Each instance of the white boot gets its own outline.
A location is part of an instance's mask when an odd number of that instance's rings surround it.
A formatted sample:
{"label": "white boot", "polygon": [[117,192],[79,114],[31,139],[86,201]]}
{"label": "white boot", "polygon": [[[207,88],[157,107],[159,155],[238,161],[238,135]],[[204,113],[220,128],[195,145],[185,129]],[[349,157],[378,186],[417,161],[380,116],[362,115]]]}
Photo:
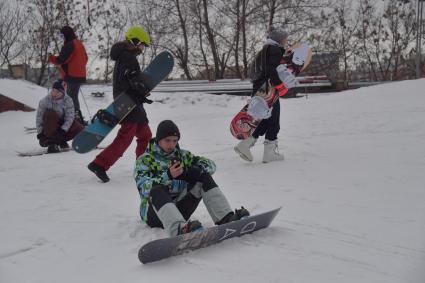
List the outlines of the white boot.
{"label": "white boot", "polygon": [[234,148],[235,152],[239,154],[241,158],[247,161],[253,161],[253,157],[250,151],[250,148],[256,143],[257,139],[256,139],[251,136],[251,137],[248,138],[239,142]]}
{"label": "white boot", "polygon": [[284,160],[284,156],[278,152],[278,141],[276,140],[272,141],[266,140],[264,142],[264,148],[263,163],[268,163],[268,162]]}

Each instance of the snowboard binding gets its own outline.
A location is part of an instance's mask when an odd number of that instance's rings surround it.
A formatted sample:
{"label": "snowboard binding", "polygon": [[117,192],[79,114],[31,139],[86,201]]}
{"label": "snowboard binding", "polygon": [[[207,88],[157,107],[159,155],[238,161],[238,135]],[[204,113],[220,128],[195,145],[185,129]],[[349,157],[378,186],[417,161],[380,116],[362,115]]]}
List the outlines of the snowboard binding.
{"label": "snowboard binding", "polygon": [[119,119],[115,116],[108,112],[104,109],[100,109],[94,116],[92,119],[92,123],[94,122],[95,118],[99,119],[100,121],[108,126],[113,127],[119,123]]}

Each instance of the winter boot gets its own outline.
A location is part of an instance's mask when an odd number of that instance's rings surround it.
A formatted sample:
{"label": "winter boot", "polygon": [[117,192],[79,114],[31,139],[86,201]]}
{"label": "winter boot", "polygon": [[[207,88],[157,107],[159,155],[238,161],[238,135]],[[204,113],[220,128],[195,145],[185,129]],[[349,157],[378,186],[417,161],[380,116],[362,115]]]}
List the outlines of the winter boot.
{"label": "winter boot", "polygon": [[59,146],[55,144],[50,144],[52,145],[49,145],[47,149],[47,153],[59,153],[60,151]]}
{"label": "winter boot", "polygon": [[284,156],[278,152],[278,143],[277,139],[273,141],[265,140],[264,142],[264,146],[263,163],[268,163],[268,162],[284,160]]}
{"label": "winter boot", "polygon": [[190,220],[183,224],[182,224],[179,226],[178,235],[184,234],[196,231],[200,231],[203,230],[203,227],[201,223],[197,220],[190,221]]}
{"label": "winter boot", "polygon": [[251,153],[250,149],[256,142],[258,140],[251,136],[247,139],[240,141],[234,148],[235,152],[239,154],[241,158],[247,161],[251,162],[253,161],[253,157]]}
{"label": "winter boot", "polygon": [[216,225],[219,225],[242,219],[247,217],[250,215],[249,211],[242,206],[241,209],[235,209],[235,212],[231,212],[227,214],[224,218],[217,222]]}
{"label": "winter boot", "polygon": [[105,183],[109,181],[110,180],[106,173],[106,171],[100,166],[94,162],[92,162],[87,166],[89,170],[96,174],[96,175],[101,181]]}
{"label": "winter boot", "polygon": [[69,144],[65,141],[61,142],[59,145],[60,149],[65,150],[69,150],[70,148]]}

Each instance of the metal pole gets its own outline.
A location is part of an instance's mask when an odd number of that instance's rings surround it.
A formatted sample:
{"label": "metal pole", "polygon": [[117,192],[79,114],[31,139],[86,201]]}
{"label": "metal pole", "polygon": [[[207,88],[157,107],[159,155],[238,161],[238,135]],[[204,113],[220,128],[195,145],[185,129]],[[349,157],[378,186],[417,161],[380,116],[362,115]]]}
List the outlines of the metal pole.
{"label": "metal pole", "polygon": [[417,24],[416,46],[416,60],[415,65],[416,63],[416,79],[420,78],[420,47],[419,40],[421,31],[420,22],[420,5],[421,1],[419,0],[417,0],[417,11],[416,16],[417,16],[416,20]]}
{"label": "metal pole", "polygon": [[420,15],[419,20],[420,18],[419,29],[419,54],[418,74],[418,78],[421,78],[421,47],[422,43],[423,27],[423,4],[424,0],[419,0],[420,2]]}

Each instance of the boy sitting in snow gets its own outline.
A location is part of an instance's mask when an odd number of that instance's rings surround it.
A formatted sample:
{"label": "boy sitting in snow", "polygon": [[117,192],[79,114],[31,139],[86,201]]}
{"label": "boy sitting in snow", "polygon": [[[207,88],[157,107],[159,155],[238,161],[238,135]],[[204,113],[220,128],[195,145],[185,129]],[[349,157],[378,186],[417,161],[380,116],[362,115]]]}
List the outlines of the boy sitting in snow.
{"label": "boy sitting in snow", "polygon": [[143,221],[151,227],[160,227],[166,229],[171,236],[187,233],[203,228],[199,221],[190,221],[189,219],[202,199],[214,223],[218,225],[237,220],[249,215],[249,211],[242,207],[233,211],[224,195],[211,176],[215,171],[216,167],[214,162],[204,157],[194,155],[190,152],[179,148],[180,132],[175,123],[170,120],[164,120],[158,126],[155,138],[151,139],[146,152],[137,159],[134,173],[137,187],[141,198],[140,214]]}
{"label": "boy sitting in snow", "polygon": [[75,120],[75,114],[73,102],[71,98],[65,94],[66,83],[61,80],[57,80],[53,85],[50,94],[40,100],[37,112],[36,120],[37,136],[39,143],[42,147],[48,147],[48,153],[53,153],[58,152],[62,149],[68,149],[69,147],[67,141],[72,140],[84,127],[79,122]]}

